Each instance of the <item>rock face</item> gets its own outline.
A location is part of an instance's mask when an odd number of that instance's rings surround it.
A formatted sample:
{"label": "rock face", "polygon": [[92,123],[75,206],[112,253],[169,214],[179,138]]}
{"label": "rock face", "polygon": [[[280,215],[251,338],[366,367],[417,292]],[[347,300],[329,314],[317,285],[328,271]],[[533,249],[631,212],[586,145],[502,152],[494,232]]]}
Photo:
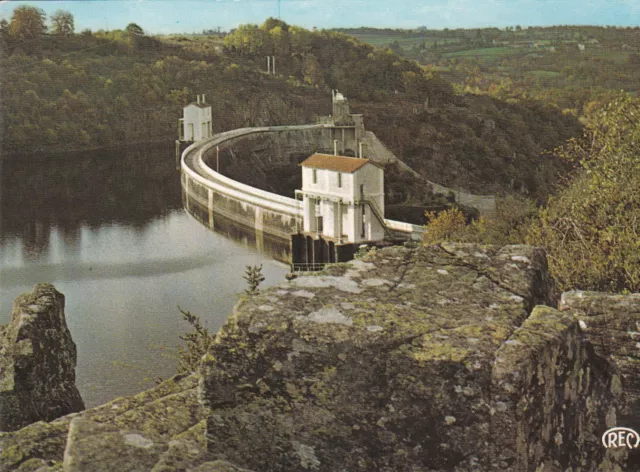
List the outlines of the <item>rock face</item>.
{"label": "rock face", "polygon": [[[46,423],[41,421],[14,432],[0,433],[0,470],[37,471],[267,472],[342,471],[392,472],[437,471],[574,472],[623,471],[627,449],[603,449],[599,438],[608,427],[622,426],[618,412],[622,391],[633,372],[632,346],[620,330],[631,332],[637,315],[637,299],[595,294],[565,294],[559,310],[553,308],[544,252],[527,246],[495,247],[445,243],[413,250],[397,247],[376,251],[361,260],[331,266],[322,272],[300,277],[256,295],[243,297],[203,361],[200,374],[177,376],[145,392]],[[606,352],[596,342],[606,335],[616,339],[616,353]],[[36,291],[16,306],[37,305]],[[623,405],[627,416],[635,411],[633,402]],[[50,299],[57,299],[52,287],[46,286]],[[585,340],[584,325],[596,348]],[[597,325],[598,317],[607,315],[608,322]],[[21,317],[14,312],[14,323],[19,326]]]}
{"label": "rock face", "polygon": [[[624,393],[624,405],[618,420],[618,426],[626,426],[640,432],[640,294],[620,295],[592,292],[573,291],[562,294],[559,308],[574,315],[579,321],[585,335],[599,354],[614,363],[620,371]],[[628,465],[635,470],[640,470],[640,451],[634,450],[630,455]]]}
{"label": "rock face", "polygon": [[189,470],[195,472],[247,472],[227,462],[214,460],[206,453],[204,423],[196,393],[197,377],[181,375],[171,379],[154,388],[134,396],[119,398],[104,405],[60,418],[49,423],[38,422],[12,433],[0,433],[0,471],[16,470],[26,472],[80,471],[84,472],[143,471],[165,472]]}
{"label": "rock face", "polygon": [[0,328],[0,431],[12,431],[39,420],[49,421],[64,415],[85,409],[84,404],[75,385],[76,347],[66,324],[64,310],[64,297],[51,284],[37,284],[31,293],[21,295],[14,301],[11,322],[7,326]]}
{"label": "rock face", "polygon": [[617,470],[625,452],[612,453],[599,446],[600,434],[615,423],[620,383],[614,369],[584,342],[575,317],[540,304],[551,305],[551,290],[543,251],[526,246],[482,247],[471,245],[444,244],[415,250],[395,247],[379,251],[363,260],[332,266],[321,274],[300,277],[276,288],[240,301],[202,365],[200,397],[207,410],[207,447],[211,456],[259,471],[403,471],[426,470],[487,471],[582,470]]}

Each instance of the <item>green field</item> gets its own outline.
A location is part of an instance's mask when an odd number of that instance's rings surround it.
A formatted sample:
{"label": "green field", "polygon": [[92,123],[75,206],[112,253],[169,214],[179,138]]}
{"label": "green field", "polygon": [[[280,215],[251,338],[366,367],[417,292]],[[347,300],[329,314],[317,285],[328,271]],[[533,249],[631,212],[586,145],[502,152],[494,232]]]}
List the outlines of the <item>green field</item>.
{"label": "green field", "polygon": [[386,47],[393,42],[397,41],[403,49],[408,49],[415,45],[416,46],[420,45],[424,41],[427,47],[433,46],[436,41],[439,44],[446,44],[457,43],[460,41],[455,38],[440,38],[424,36],[418,34],[414,35],[392,34],[370,34],[365,33],[361,34],[350,34],[363,42],[379,47]]}
{"label": "green field", "polygon": [[523,52],[523,48],[497,47],[491,47],[489,48],[483,48],[471,49],[449,53],[444,54],[445,57],[482,57],[497,58],[501,56],[519,54]]}
{"label": "green field", "polygon": [[537,70],[533,71],[527,71],[526,73],[527,75],[531,75],[538,78],[553,78],[562,76],[562,74],[558,72],[554,71],[544,70]]}

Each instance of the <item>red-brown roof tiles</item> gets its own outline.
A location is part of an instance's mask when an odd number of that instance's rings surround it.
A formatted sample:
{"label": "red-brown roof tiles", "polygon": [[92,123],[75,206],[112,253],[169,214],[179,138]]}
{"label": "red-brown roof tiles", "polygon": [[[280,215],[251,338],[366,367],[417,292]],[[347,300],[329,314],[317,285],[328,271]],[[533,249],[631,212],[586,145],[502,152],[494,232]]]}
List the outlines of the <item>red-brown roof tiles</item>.
{"label": "red-brown roof tiles", "polygon": [[368,163],[380,167],[379,165],[367,159],[342,156],[337,156],[326,154],[316,154],[318,153],[312,155],[300,164],[300,166],[316,168],[348,173],[352,173],[359,169]]}

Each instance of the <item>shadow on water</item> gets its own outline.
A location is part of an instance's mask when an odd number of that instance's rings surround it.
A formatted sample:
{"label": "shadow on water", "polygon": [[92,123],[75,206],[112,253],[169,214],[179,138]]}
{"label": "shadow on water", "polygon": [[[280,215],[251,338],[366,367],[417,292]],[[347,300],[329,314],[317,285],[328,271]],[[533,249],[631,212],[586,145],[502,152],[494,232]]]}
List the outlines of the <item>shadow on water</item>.
{"label": "shadow on water", "polygon": [[180,207],[180,185],[171,156],[171,148],[155,146],[151,148],[101,151],[43,156],[22,156],[5,159],[0,177],[0,238],[10,236],[23,238],[26,251],[35,258],[46,249],[51,226],[59,227],[68,243],[76,239],[81,226],[98,227],[112,222],[141,228],[152,220]]}
{"label": "shadow on water", "polygon": [[18,286],[31,284],[33,280],[49,280],[54,279],[58,282],[83,280],[88,281],[106,279],[116,279],[128,277],[154,277],[159,275],[174,274],[205,267],[220,262],[215,259],[215,253],[202,255],[158,260],[148,260],[140,262],[120,263],[112,264],[84,262],[80,263],[40,264],[21,267],[0,269],[5,287]]}

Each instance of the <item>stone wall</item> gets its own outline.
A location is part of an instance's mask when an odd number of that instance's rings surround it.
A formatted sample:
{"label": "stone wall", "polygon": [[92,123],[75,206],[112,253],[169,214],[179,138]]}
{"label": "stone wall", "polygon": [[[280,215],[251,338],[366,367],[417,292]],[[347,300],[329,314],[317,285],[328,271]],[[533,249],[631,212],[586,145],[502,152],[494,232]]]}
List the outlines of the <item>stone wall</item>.
{"label": "stone wall", "polygon": [[39,420],[49,421],[61,416],[84,409],[84,404],[75,385],[76,347],[67,328],[64,311],[64,297],[51,284],[37,284],[31,293],[21,295],[14,301],[11,322],[0,329],[0,431],[12,431]]}

